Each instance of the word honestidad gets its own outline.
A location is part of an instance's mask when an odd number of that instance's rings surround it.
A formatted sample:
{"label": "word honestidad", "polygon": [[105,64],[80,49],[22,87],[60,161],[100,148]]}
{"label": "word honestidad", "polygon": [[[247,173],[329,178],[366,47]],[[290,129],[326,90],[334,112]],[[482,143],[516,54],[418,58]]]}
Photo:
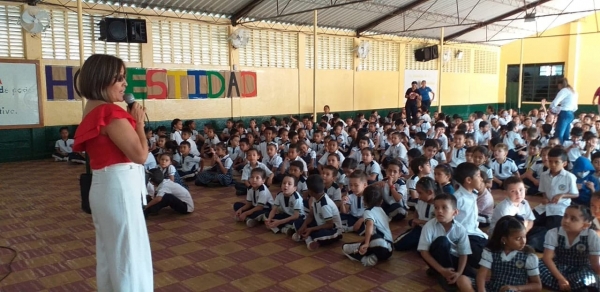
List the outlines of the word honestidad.
{"label": "word honestidad", "polygon": [[[224,71],[163,69],[127,68],[126,72],[127,88],[126,93],[132,93],[136,99],[208,99],[237,97],[248,98],[257,96],[257,73],[249,71]],[[60,100],[77,100],[81,98],[74,89],[74,76],[79,68],[74,66],[56,66],[46,65],[45,69],[47,100],[51,101]]]}

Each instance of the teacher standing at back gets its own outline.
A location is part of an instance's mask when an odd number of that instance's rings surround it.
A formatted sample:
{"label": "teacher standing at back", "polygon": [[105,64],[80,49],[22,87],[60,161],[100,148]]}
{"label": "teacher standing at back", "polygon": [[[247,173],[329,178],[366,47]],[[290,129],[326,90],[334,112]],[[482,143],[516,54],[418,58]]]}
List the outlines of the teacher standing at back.
{"label": "teacher standing at back", "polygon": [[559,92],[550,105],[550,111],[558,115],[554,135],[560,139],[561,144],[565,141],[570,139],[570,126],[574,119],[575,112],[578,108],[578,95],[570,85],[567,79],[565,78],[558,81],[558,86]]}
{"label": "teacher standing at back", "polygon": [[144,131],[144,121],[145,111],[140,104],[134,103],[127,112],[114,103],[122,102],[126,85],[125,65],[122,60],[113,56],[96,54],[88,58],[81,67],[78,85],[82,96],[88,100],[83,115],[83,119],[75,133],[75,151],[87,151],[93,173],[90,194],[90,205],[96,233],[97,283],[98,291],[128,291],[145,292],[153,291],[153,274],[151,254],[147,229],[142,210],[142,197],[146,194],[144,170],[143,166],[148,154],[148,147]]}
{"label": "teacher standing at back", "polygon": [[429,111],[432,102],[435,98],[435,94],[430,87],[427,86],[426,81],[427,80],[423,80],[421,83],[421,88],[420,86],[419,91],[421,98],[421,108],[423,112],[424,113]]}

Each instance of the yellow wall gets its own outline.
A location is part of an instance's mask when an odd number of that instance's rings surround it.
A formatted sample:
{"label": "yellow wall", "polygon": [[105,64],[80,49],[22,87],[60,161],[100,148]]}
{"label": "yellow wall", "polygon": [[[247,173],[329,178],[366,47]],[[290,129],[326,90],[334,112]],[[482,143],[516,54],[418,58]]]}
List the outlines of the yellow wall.
{"label": "yellow wall", "polygon": [[[249,116],[265,116],[313,112],[313,70],[305,67],[305,56],[313,52],[305,52],[305,40],[313,36],[304,28],[298,33],[298,69],[257,68],[237,66],[237,70],[251,70],[257,72],[258,86],[258,97],[241,99],[195,100],[144,100],[148,115],[153,121],[170,120],[174,118],[189,119],[202,119]],[[400,43],[398,71],[356,71],[361,60],[355,57],[353,66],[354,70],[317,70],[317,91],[316,110],[321,113],[324,105],[329,105],[333,112],[402,107],[404,103],[404,76],[406,43],[415,39],[409,40],[397,37],[387,37],[386,41],[392,41]],[[442,73],[442,94],[435,87],[436,97],[432,106],[436,106],[441,95],[443,105],[480,104],[496,103],[496,96],[488,94],[495,91],[498,85],[497,74],[449,73]],[[42,73],[42,96],[44,112],[44,122],[45,126],[76,124],[81,120],[82,101],[46,101],[45,77]],[[229,66],[196,66],[190,65],[156,64],[153,61],[152,41],[150,33],[148,43],[141,46],[141,62],[126,64],[131,67],[176,69],[189,68],[223,70],[232,70],[234,65],[239,64],[239,52],[231,49]],[[42,68],[46,65],[70,65],[79,66],[79,61],[43,60],[41,50],[41,37],[34,38],[24,35],[26,59],[39,60]],[[152,31],[152,16],[146,15],[147,23],[147,31]],[[84,13],[98,13],[98,11],[84,9]],[[51,7],[42,5],[46,9],[60,9],[55,6]],[[345,34],[342,32],[328,32],[324,29],[328,34]],[[354,44],[358,46],[359,40],[354,38]],[[75,2],[70,2],[66,5],[74,6]],[[465,46],[466,50],[477,46]],[[474,63],[471,59],[471,70]],[[93,7],[104,7],[100,5]]]}
{"label": "yellow wall", "polygon": [[506,102],[506,71],[508,65],[519,65],[521,57],[521,41],[523,44],[523,64],[546,63],[565,63],[565,75],[580,96],[579,104],[591,104],[592,95],[600,84],[597,80],[600,64],[600,59],[598,55],[600,44],[600,33],[597,34],[596,17],[600,17],[600,13],[595,14],[574,22],[563,25],[547,31],[539,38],[532,38],[515,41],[501,47],[500,72],[498,86],[498,102]]}

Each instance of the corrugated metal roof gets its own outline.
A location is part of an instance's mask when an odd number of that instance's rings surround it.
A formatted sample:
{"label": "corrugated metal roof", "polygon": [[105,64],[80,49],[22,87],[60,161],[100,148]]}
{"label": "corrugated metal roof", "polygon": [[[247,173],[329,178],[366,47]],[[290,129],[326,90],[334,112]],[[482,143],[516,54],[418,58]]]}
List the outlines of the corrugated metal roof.
{"label": "corrugated metal roof", "polygon": [[[485,21],[523,6],[524,0],[429,0],[402,15],[398,15],[370,29],[371,33],[382,34],[386,33],[427,38],[439,38],[441,26],[445,26],[445,34],[449,35],[465,29],[476,23]],[[536,9],[537,17],[535,22],[526,22],[519,20],[499,22],[458,37],[456,40],[470,42],[483,42],[494,36],[493,40],[519,38],[531,35],[575,20],[587,16],[593,12],[577,13],[571,12],[600,9],[600,0],[552,0]],[[343,28],[354,30],[387,15],[392,11],[418,0],[372,0],[367,2],[319,10],[318,22],[320,26]],[[355,0],[264,0],[245,17],[259,19],[269,19],[280,22],[312,25],[314,16],[311,12],[300,14],[278,17],[278,15],[321,8],[333,4],[341,4]],[[139,7],[157,8],[166,8],[231,15],[255,0],[125,0],[121,3],[134,4]],[[543,17],[548,14],[558,14],[564,11],[565,15]],[[501,44],[501,41],[492,41],[491,44]],[[538,0],[525,0],[526,4]],[[517,18],[518,14],[508,18],[509,19]]]}

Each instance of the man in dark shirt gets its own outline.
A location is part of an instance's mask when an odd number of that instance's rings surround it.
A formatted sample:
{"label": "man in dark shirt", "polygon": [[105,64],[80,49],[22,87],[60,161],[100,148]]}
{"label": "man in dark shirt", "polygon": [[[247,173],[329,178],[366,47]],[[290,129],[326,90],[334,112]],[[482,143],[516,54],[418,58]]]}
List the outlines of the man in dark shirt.
{"label": "man in dark shirt", "polygon": [[417,104],[417,100],[420,96],[416,81],[413,81],[410,88],[406,91],[405,95],[406,101],[405,107],[406,113],[406,119],[407,123],[412,124],[417,124],[417,117],[416,117],[418,109]]}

